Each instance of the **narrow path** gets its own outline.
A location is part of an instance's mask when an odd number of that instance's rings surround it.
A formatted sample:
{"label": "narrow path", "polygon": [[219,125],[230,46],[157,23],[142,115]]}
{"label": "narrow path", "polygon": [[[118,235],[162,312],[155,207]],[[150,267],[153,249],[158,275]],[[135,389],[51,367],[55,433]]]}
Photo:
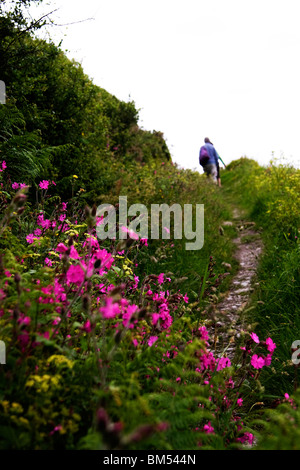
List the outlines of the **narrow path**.
{"label": "narrow path", "polygon": [[237,273],[232,280],[231,285],[225,297],[215,306],[214,315],[216,319],[213,330],[214,338],[214,348],[218,356],[222,356],[226,347],[226,356],[233,360],[235,352],[235,338],[238,338],[243,327],[243,318],[242,313],[248,304],[250,295],[253,290],[253,282],[259,260],[263,247],[262,241],[258,230],[254,222],[247,222],[243,220],[243,215],[238,209],[234,209],[233,214],[233,222],[224,221],[224,226],[229,225],[235,225],[238,235],[234,242],[237,247],[235,257],[239,263],[239,268]]}

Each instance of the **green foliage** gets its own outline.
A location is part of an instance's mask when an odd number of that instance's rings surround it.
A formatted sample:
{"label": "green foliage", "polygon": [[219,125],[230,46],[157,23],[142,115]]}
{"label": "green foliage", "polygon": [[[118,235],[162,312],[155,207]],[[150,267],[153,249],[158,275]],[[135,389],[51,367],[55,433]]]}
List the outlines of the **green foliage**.
{"label": "green foliage", "polygon": [[300,432],[299,434],[300,415],[299,406],[300,392],[298,389],[294,395],[283,400],[276,408],[265,410],[258,414],[256,418],[252,423],[256,430],[257,442],[254,450],[299,450]]}
{"label": "green foliage", "polygon": [[0,111],[0,124],[1,128],[0,143],[0,151],[10,165],[10,176],[12,181],[18,181],[22,180],[28,183],[32,182],[38,176],[45,174],[47,167],[49,170],[52,154],[54,150],[48,147],[43,147],[40,135],[38,131],[31,132],[27,132],[25,118],[15,105],[9,102],[5,105],[1,106]]}
{"label": "green foliage", "polygon": [[258,282],[253,298],[253,308],[249,319],[256,327],[256,331],[263,336],[269,332],[277,345],[276,353],[277,358],[273,368],[264,372],[264,385],[268,394],[282,396],[286,392],[291,393],[297,385],[294,366],[291,361],[291,347],[293,342],[298,339],[297,334],[299,330],[299,288],[300,284],[299,257],[299,246],[300,220],[299,216],[300,174],[299,170],[273,162],[266,168],[262,168],[256,162],[243,158],[229,165],[223,179],[225,188],[227,185],[230,198],[234,197],[244,209],[263,229],[262,235],[264,242],[264,252],[258,271]]}
{"label": "green foliage", "polygon": [[21,174],[27,184],[38,178],[56,180],[57,193],[71,198],[69,179],[73,174],[80,175],[81,187],[85,192],[84,199],[91,204],[112,189],[129,164],[134,168],[135,162],[168,161],[171,157],[161,132],[144,131],[138,127],[138,112],[133,101],[125,103],[93,83],[84,73],[80,64],[69,60],[60,48],[49,42],[33,38],[30,34],[31,28],[20,30],[21,26],[4,15],[0,22],[1,56],[0,77],[6,84],[7,104],[2,106],[0,119],[3,124],[1,151],[9,165],[12,179],[17,180]]}
{"label": "green foliage", "polygon": [[[7,346],[7,363],[0,371],[0,448],[5,449],[236,449],[255,440],[258,449],[295,449],[298,445],[299,395],[297,391],[292,401],[282,396],[298,388],[297,368],[291,361],[291,345],[299,328],[299,206],[300,182],[299,171],[273,163],[266,169],[246,157],[233,162],[222,173],[223,188],[218,188],[196,172],[180,169],[174,165],[162,132],[141,130],[138,125],[138,112],[134,102],[124,102],[92,83],[79,64],[68,59],[60,48],[52,43],[36,39],[32,34],[46,21],[27,19],[24,8],[31,0],[12,1],[10,12],[5,13],[0,2],[0,79],[6,83],[7,103],[0,106],[0,204],[2,216],[0,223],[0,338]],[[232,209],[236,204],[263,229],[265,251],[258,272],[258,281],[247,318],[260,337],[272,336],[276,344],[276,356],[271,366],[254,372],[247,351],[236,356],[234,365],[217,368],[212,344],[199,333],[209,324],[207,310],[212,309],[228,286],[238,265],[233,256],[235,229],[223,229],[222,222],[231,218]],[[119,243],[105,240],[99,248],[95,230],[95,205],[107,202],[117,208],[120,195],[128,196],[128,205],[141,202],[150,211],[151,204],[205,204],[204,246],[200,250],[186,251],[187,239],[175,240],[165,232],[160,220],[161,239],[144,241]],[[167,305],[169,328],[164,327],[162,317],[154,321],[164,299]],[[120,309],[123,314],[102,316],[109,303]],[[102,259],[113,253],[113,265],[105,271]],[[241,340],[252,346],[248,331],[242,331]],[[125,322],[128,306],[133,309],[130,326]],[[15,193],[11,183],[30,185]],[[71,270],[84,276],[78,284],[71,276]],[[263,402],[273,408],[253,412]],[[231,274],[225,271],[229,262],[233,268]]]}
{"label": "green foliage", "polygon": [[[166,240],[158,253],[159,243],[155,246],[156,272],[145,273],[143,268],[150,267],[144,261],[151,258],[151,248],[141,242],[126,243],[121,252],[116,241],[104,242],[100,249],[95,233],[95,211],[87,208],[83,214],[78,211],[77,196],[68,201],[68,214],[59,197],[47,195],[56,187],[47,183],[48,188],[38,188],[37,204],[25,205],[26,187],[14,194],[9,186],[7,192],[10,196],[0,228],[2,234],[1,241],[0,319],[1,339],[6,344],[7,362],[0,372],[0,448],[5,449],[184,449],[213,448],[224,449],[238,446],[243,427],[238,425],[236,414],[238,390],[232,386],[234,370],[221,368],[210,375],[217,365],[198,329],[204,320],[201,316],[202,304],[190,304],[182,292],[184,284],[178,273],[183,266],[173,264],[174,273],[166,273],[168,253],[173,240]],[[99,313],[111,302],[119,309],[134,308],[127,326],[125,317],[103,316]],[[204,279],[207,301],[209,288],[215,285],[214,263],[211,258]],[[78,262],[92,266],[92,271],[87,271],[81,284],[70,276],[70,270],[80,271]],[[106,248],[115,255],[113,265],[107,271],[93,258],[94,254],[111,257]],[[162,318],[154,322],[154,314],[160,311],[162,300],[169,323],[166,327]],[[183,173],[180,190],[193,195],[193,184],[189,188]],[[161,165],[167,181],[168,172],[181,173],[172,166]],[[210,367],[201,365],[203,355],[212,361]],[[202,187],[213,192],[213,188],[204,179]],[[0,172],[4,182],[7,169]]]}

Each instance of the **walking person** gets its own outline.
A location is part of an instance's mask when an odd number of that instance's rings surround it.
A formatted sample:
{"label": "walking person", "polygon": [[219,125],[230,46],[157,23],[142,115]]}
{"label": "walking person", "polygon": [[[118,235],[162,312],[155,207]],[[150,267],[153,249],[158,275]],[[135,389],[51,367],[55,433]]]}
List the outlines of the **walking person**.
{"label": "walking person", "polygon": [[218,155],[212,143],[207,136],[204,140],[204,145],[200,148],[199,157],[199,162],[207,176],[211,178],[216,185],[218,182]]}
{"label": "walking person", "polygon": [[214,147],[212,143],[207,136],[204,140],[204,145],[200,148],[199,157],[199,162],[207,176],[211,178],[215,184],[221,186],[221,182],[219,168],[219,156]]}

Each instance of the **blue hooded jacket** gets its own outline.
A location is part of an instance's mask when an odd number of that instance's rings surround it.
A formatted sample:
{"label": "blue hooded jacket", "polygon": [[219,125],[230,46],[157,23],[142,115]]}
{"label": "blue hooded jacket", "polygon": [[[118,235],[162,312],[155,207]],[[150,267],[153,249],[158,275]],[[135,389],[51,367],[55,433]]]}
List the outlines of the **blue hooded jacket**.
{"label": "blue hooded jacket", "polygon": [[205,143],[204,147],[205,146],[208,152],[209,156],[210,157],[208,162],[206,163],[209,164],[213,164],[218,165],[218,161],[219,157],[214,147],[211,143]]}

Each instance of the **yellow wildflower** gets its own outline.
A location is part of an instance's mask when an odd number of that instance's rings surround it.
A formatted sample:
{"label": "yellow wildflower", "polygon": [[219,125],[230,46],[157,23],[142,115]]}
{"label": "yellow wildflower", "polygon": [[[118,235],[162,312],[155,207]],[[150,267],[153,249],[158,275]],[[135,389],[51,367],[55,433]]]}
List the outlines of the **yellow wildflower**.
{"label": "yellow wildflower", "polygon": [[4,400],[0,402],[3,407],[5,413],[7,413],[9,410],[9,405],[10,405],[9,401],[5,400]]}
{"label": "yellow wildflower", "polygon": [[19,422],[21,425],[25,425],[24,426],[29,428],[29,421],[25,418],[21,416],[20,418],[19,416]]}
{"label": "yellow wildflower", "polygon": [[57,355],[52,355],[48,360],[48,362],[49,364],[53,362],[54,362],[56,366],[58,366],[65,365],[71,369],[72,368],[74,364],[72,361],[65,357],[66,356],[55,354]]}
{"label": "yellow wildflower", "polygon": [[23,408],[19,403],[13,402],[11,405],[11,411],[15,413],[20,414],[24,412]]}

